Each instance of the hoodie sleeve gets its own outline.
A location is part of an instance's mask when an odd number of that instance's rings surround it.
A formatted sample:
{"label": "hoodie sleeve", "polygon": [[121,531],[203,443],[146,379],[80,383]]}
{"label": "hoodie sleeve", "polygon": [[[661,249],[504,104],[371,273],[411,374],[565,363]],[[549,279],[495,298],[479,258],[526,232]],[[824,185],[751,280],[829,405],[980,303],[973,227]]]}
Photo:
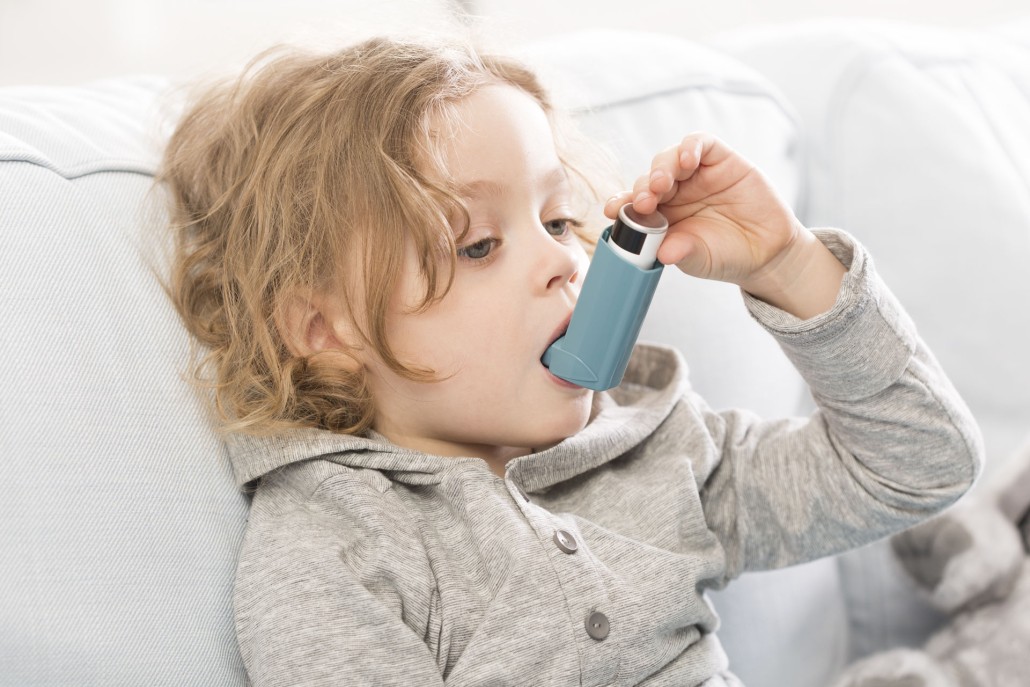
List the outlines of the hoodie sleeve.
{"label": "hoodie sleeve", "polygon": [[749,312],[776,340],[808,384],[818,409],[811,417],[762,420],[743,410],[714,412],[693,392],[689,399],[715,442],[717,459],[698,475],[706,521],[726,550],[728,578],[746,571],[775,568],[806,561],[865,544],[919,522],[956,501],[974,482],[981,468],[983,451],[981,434],[969,411],[897,300],[880,280],[865,249],[844,231],[824,229],[813,232],[848,269],[834,306],[828,312],[804,321],[744,293]]}
{"label": "hoodie sleeve", "polygon": [[335,480],[331,489],[321,487],[309,498],[289,503],[282,488],[261,484],[252,507],[235,580],[234,604],[237,638],[250,683],[258,687],[288,685],[444,685],[441,673],[425,641],[435,588],[424,552],[406,536],[407,526],[382,508],[382,495],[361,480]]}

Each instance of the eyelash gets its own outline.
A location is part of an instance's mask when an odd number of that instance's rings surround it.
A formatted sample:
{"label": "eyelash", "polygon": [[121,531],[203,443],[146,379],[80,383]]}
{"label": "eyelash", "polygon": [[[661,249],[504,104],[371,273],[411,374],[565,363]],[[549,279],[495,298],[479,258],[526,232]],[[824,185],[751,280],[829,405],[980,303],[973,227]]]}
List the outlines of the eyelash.
{"label": "eyelash", "polygon": [[[486,261],[493,252],[493,247],[500,243],[500,239],[492,238],[485,238],[457,249],[458,258],[468,262],[479,263]],[[551,234],[557,239],[565,238],[570,232],[571,228],[581,228],[585,226],[583,222],[572,218],[557,218],[544,223],[545,227],[555,223],[562,223],[564,228],[560,234]],[[491,247],[485,254],[480,257],[472,257],[468,252],[473,249],[486,247],[487,245]]]}

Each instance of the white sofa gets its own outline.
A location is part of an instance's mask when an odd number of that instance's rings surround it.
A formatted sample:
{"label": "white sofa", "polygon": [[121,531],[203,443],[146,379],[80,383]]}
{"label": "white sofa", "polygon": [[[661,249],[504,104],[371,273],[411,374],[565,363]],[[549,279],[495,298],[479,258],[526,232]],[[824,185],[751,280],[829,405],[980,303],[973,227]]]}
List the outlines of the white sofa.
{"label": "white sofa", "polygon": [[[248,498],[234,488],[226,456],[199,401],[181,378],[189,342],[149,267],[163,268],[160,192],[150,193],[152,174],[177,103],[167,80],[153,76],[126,76],[76,87],[0,88],[0,485],[0,685],[242,685],[245,678],[234,640],[230,595],[236,554],[247,516]],[[706,47],[655,33],[584,32],[526,47],[525,55],[583,116],[584,126],[617,150],[628,181],[646,169],[652,155],[694,129],[711,129],[758,164],[809,226],[840,225],[862,240],[981,422],[990,461],[1003,461],[1030,430],[1030,285],[1030,24],[969,32],[895,24],[822,22],[727,33]],[[941,619],[918,599],[881,542],[858,551],[779,571],[748,574],[712,598],[724,623],[719,633],[735,672],[751,687],[824,687],[847,662],[877,649],[920,641]],[[769,415],[808,413],[813,408],[805,387],[773,342],[746,315],[736,288],[667,273],[642,336],[675,344],[686,353],[695,385],[715,407],[744,406]]]}

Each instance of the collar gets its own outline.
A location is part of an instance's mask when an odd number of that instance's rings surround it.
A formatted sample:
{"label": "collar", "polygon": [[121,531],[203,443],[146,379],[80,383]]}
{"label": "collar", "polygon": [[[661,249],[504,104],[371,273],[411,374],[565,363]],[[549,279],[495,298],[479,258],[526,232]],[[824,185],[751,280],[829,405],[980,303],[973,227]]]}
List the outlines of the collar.
{"label": "collar", "polygon": [[[670,347],[651,344],[640,344],[635,348],[622,383],[613,390],[595,393],[592,419],[582,431],[541,452],[515,458],[507,464],[506,473],[529,491],[538,491],[605,463],[623,454],[650,436],[667,417],[676,403],[688,391],[686,365],[678,351]],[[432,455],[394,445],[378,432],[370,431],[363,435],[347,435],[316,428],[302,428],[265,436],[231,433],[226,441],[237,484],[242,488],[271,471],[310,459],[324,459],[355,468],[366,468],[384,471],[394,481],[411,484],[433,484],[442,480],[444,472],[471,463],[486,465],[481,459]]]}

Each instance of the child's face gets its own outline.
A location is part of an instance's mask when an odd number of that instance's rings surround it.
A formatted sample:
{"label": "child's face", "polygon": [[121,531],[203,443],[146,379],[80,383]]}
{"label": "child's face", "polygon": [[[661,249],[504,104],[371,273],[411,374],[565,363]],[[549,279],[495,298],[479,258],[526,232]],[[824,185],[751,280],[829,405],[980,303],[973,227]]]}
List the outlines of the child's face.
{"label": "child's face", "polygon": [[532,98],[512,86],[491,84],[457,104],[459,125],[439,132],[445,144],[446,166],[459,185],[466,185],[471,227],[461,245],[453,285],[445,298],[423,313],[410,313],[423,292],[415,257],[410,251],[388,324],[388,338],[402,362],[432,368],[443,381],[428,384],[408,381],[380,365],[368,364],[377,412],[374,428],[398,444],[440,455],[483,457],[499,475],[507,459],[555,444],[586,426],[593,392],[558,380],[539,361],[573,310],[589,259],[565,218],[574,218],[573,200],[544,112]]}

